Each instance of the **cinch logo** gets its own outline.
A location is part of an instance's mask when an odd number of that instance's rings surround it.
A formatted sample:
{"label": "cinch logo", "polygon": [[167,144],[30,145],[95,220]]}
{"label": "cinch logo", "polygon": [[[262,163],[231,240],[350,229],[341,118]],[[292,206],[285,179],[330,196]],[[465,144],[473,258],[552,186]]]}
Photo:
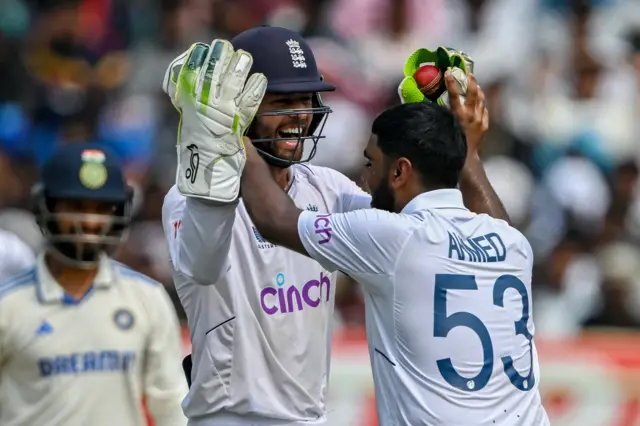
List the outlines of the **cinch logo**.
{"label": "cinch logo", "polygon": [[318,242],[318,244],[323,244],[327,243],[331,240],[332,234],[332,230],[331,225],[329,219],[331,215],[329,214],[318,214],[314,222],[314,226],[316,229],[315,234],[321,234],[321,238]]}
{"label": "cinch logo", "polygon": [[299,290],[295,285],[285,286],[285,278],[284,274],[280,273],[276,275],[276,281],[277,287],[266,287],[261,291],[260,296],[261,306],[266,314],[273,315],[277,313],[289,313],[303,310],[305,305],[314,308],[320,305],[324,295],[324,300],[329,301],[331,289],[331,283],[329,277],[321,272],[319,280],[310,280]]}

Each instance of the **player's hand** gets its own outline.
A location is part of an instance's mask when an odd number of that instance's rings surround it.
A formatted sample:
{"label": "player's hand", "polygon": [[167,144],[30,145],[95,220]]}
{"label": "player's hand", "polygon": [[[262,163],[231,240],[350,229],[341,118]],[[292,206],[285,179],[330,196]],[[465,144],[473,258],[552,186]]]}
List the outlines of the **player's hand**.
{"label": "player's hand", "polygon": [[243,136],[243,142],[244,146],[246,155],[246,160],[247,164],[251,164],[256,161],[264,161],[257,151],[254,145],[250,139],[246,136]]}
{"label": "player's hand", "polygon": [[210,46],[202,43],[194,43],[189,50],[176,58],[169,66],[165,74],[163,88],[182,116],[178,133],[178,161],[177,186],[180,193],[184,195],[224,203],[232,202],[239,197],[240,177],[246,161],[242,137],[253,119],[261,102],[267,87],[267,78],[262,74],[253,74],[247,79],[254,60],[249,53],[242,50],[235,52],[228,41],[216,39]]}
{"label": "player's hand", "polygon": [[463,102],[456,79],[449,73],[445,73],[445,81],[447,85],[447,91],[450,101],[450,110],[456,117],[464,129],[467,141],[468,156],[478,154],[482,140],[489,127],[489,113],[485,105],[485,95],[472,74],[468,75],[469,84],[466,98],[466,102]]}
{"label": "player's hand", "polygon": [[[464,53],[451,48],[440,46],[434,51],[423,48],[417,50],[406,60],[403,70],[404,78],[397,89],[402,103],[415,103],[428,101],[424,94],[420,91],[418,84],[413,76],[420,67],[426,63],[432,63],[440,69],[442,73],[451,72],[458,86],[458,92],[464,99],[467,89],[467,73],[472,72],[473,62],[469,56]],[[440,105],[449,108],[449,96],[447,90],[435,101]]]}

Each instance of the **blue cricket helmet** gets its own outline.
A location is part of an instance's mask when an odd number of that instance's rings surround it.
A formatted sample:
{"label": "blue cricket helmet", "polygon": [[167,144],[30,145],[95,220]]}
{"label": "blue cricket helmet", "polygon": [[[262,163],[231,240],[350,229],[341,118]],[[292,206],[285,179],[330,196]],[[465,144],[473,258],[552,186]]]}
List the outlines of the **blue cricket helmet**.
{"label": "blue cricket helmet", "polygon": [[[74,143],[60,146],[44,164],[40,171],[40,178],[33,191],[34,213],[48,245],[50,252],[63,262],[81,268],[90,268],[95,266],[103,252],[110,253],[124,242],[131,219],[131,210],[133,191],[131,187],[127,185],[120,160],[109,148],[96,144]],[[113,206],[109,214],[88,213],[83,211],[57,212],[56,203],[60,201],[83,202],[96,202]],[[86,229],[89,222],[96,225],[92,231]],[[63,222],[73,225],[65,229],[59,225]]]}
{"label": "blue cricket helmet", "polygon": [[312,114],[312,119],[305,136],[298,135],[298,146],[308,140],[312,142],[313,146],[307,158],[298,161],[279,158],[271,152],[270,143],[290,139],[284,138],[251,138],[253,125],[247,131],[258,151],[269,164],[279,167],[287,167],[294,163],[307,162],[315,156],[318,140],[324,138],[322,132],[331,109],[323,104],[320,93],[334,91],[336,86],[324,81],[318,70],[314,54],[305,39],[298,33],[285,28],[269,26],[260,26],[241,33],[231,40],[234,49],[243,49],[253,56],[253,65],[250,73],[263,73],[268,79],[267,93],[291,94],[296,93],[312,93],[312,108],[282,109],[258,113],[256,117],[280,115],[298,116]]}

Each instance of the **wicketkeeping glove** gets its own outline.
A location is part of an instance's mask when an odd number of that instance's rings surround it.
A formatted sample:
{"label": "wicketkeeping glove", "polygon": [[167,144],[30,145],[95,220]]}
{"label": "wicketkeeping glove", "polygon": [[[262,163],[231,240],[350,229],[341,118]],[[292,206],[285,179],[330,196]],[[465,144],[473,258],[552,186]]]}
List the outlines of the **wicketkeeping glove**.
{"label": "wicketkeeping glove", "polygon": [[[423,48],[416,50],[407,60],[404,66],[403,71],[405,77],[399,85],[398,92],[402,103],[413,103],[424,102],[426,99],[425,95],[421,92],[416,81],[413,76],[418,69],[425,63],[432,63],[441,70],[443,74],[449,69],[456,82],[458,92],[461,96],[461,100],[463,103],[466,95],[468,85],[467,78],[467,74],[472,71],[473,63],[469,57],[463,53],[450,48],[440,47],[434,51]],[[437,98],[436,102],[441,105],[449,108],[449,96],[446,90]]]}
{"label": "wicketkeeping glove", "polygon": [[197,42],[186,52],[177,57],[169,66],[165,74],[163,88],[181,115],[177,145],[178,166],[176,180],[179,192],[184,195],[224,203],[232,202],[239,197],[240,179],[246,160],[242,137],[256,114],[267,87],[267,78],[262,74],[254,74],[247,78],[254,60],[249,53],[242,50],[235,51],[228,41],[215,39],[210,46]]}

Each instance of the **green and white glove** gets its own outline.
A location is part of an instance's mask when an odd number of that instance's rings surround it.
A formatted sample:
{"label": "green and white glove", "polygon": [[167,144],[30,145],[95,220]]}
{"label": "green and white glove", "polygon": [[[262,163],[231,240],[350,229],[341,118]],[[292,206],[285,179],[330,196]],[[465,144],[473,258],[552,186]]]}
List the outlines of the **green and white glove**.
{"label": "green and white glove", "polygon": [[177,145],[178,166],[176,178],[177,188],[182,195],[223,203],[234,202],[239,196],[240,180],[246,159],[243,136],[254,117],[264,96],[268,79],[262,74],[253,74],[247,79],[254,59],[248,52],[241,50],[235,51],[228,41],[215,39],[210,46],[203,43],[196,43],[187,51],[177,57],[168,67],[163,82],[163,89],[181,115]]}
{"label": "green and white glove", "polygon": [[[404,77],[398,88],[398,93],[402,103],[415,103],[429,101],[420,90],[416,81],[413,76],[418,69],[423,65],[427,63],[433,64],[440,69],[443,74],[448,70],[454,78],[459,94],[463,103],[466,96],[468,84],[467,78],[467,74],[473,71],[473,62],[466,54],[453,49],[440,46],[435,52],[424,48],[416,50],[406,61],[403,69]],[[440,105],[449,108],[449,93],[445,90],[435,101]]]}

